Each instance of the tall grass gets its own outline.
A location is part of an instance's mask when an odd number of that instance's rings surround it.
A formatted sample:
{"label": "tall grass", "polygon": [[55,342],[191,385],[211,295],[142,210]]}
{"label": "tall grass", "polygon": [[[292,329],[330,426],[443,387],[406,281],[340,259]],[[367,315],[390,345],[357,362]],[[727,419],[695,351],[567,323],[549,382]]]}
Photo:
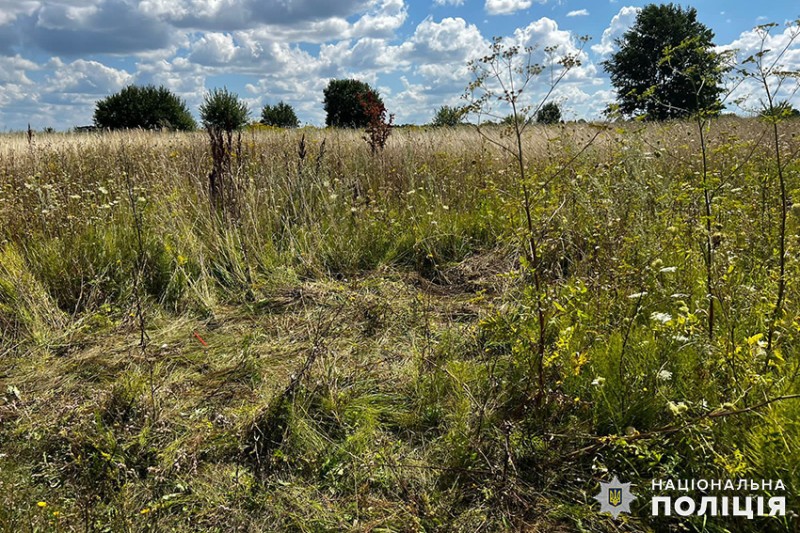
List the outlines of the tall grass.
{"label": "tall grass", "polygon": [[[698,128],[691,123],[615,124],[583,150],[596,131],[591,125],[531,126],[522,138],[528,188],[538,199],[531,226],[541,235],[537,244],[548,322],[540,328],[519,235],[526,235],[527,220],[518,192],[518,163],[469,128],[395,130],[384,151],[373,155],[358,132],[332,130],[248,131],[232,168],[241,213],[237,224],[220,223],[208,197],[207,176],[213,162],[203,135],[138,132],[86,135],[4,136],[0,143],[0,352],[8,370],[0,374],[0,480],[4,487],[0,521],[7,528],[111,529],[442,530],[577,528],[612,531],[617,525],[590,507],[598,482],[611,471],[633,482],[645,502],[650,478],[782,478],[795,505],[798,479],[797,375],[798,273],[797,209],[786,212],[785,287],[779,288],[776,251],[783,213],[763,121],[723,118],[703,130],[707,161],[698,159]],[[643,503],[621,526],[630,530],[656,528],[785,530],[794,526],[789,517],[747,524],[722,520],[703,525],[701,517],[652,519]],[[141,297],[150,339],[147,359],[136,354],[135,302]],[[798,154],[800,123],[786,121],[779,141],[785,154]],[[714,273],[697,243],[707,242],[707,211],[713,214]],[[784,164],[784,180],[791,197],[800,189],[797,159]],[[708,279],[714,280],[715,335],[708,334]],[[778,290],[783,290],[781,319],[772,322]],[[277,413],[274,399],[299,379]],[[142,232],[141,250],[130,199],[136,204]],[[709,184],[714,187],[712,211],[702,201]],[[774,347],[766,352],[766,334],[774,328]],[[253,449],[269,452],[254,462]]]}

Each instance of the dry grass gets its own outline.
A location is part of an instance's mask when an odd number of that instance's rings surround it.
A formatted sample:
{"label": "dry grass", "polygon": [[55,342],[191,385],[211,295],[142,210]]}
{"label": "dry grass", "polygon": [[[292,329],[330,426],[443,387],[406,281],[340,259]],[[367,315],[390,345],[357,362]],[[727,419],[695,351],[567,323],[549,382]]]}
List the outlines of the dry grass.
{"label": "dry grass", "polygon": [[[545,391],[540,391],[532,347],[538,342],[531,288],[519,251],[526,234],[512,159],[471,129],[395,129],[384,152],[373,158],[360,132],[307,129],[245,132],[234,168],[242,217],[225,222],[209,209],[207,182],[211,159],[203,134],[128,133],[72,135],[2,136],[0,146],[0,522],[7,530],[396,530],[640,530],[677,528],[748,529],[724,520],[703,526],[702,517],[653,519],[646,504],[620,524],[594,512],[590,499],[607,471],[636,482],[644,502],[650,478],[782,478],[796,503],[799,405],[789,400],[737,417],[692,420],[729,404],[743,407],[797,391],[799,288],[790,282],[775,352],[767,359],[762,341],[776,294],[776,220],[780,211],[764,123],[723,118],[711,125],[709,141],[716,247],[714,296],[720,311],[713,340],[706,330],[704,231],[696,126],[687,123],[610,125],[587,147],[599,127],[587,124],[531,128],[525,139],[547,295]],[[791,195],[800,195],[798,122],[780,124]],[[793,209],[789,222],[789,280],[797,279],[800,220]],[[796,525],[790,518],[753,522],[761,530],[787,530]],[[289,401],[276,406],[276,400],[309,362]],[[141,214],[142,248],[138,246],[129,193]],[[141,347],[136,303],[140,303],[148,340]],[[682,432],[659,434],[676,423],[688,424]],[[503,142],[500,128],[487,132]]]}

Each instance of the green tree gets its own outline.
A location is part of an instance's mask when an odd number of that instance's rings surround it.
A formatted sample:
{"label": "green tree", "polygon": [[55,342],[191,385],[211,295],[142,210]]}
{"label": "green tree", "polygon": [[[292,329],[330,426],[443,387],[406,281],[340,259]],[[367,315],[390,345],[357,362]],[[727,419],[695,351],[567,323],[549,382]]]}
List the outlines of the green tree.
{"label": "green tree", "polygon": [[[215,89],[205,95],[204,101],[200,108],[201,119],[209,137],[213,166],[212,170],[209,176],[209,195],[212,205],[220,212],[226,211],[236,218],[238,213],[237,191],[234,182],[232,161],[234,150],[241,151],[241,129],[247,124],[249,113],[247,105],[239,99],[238,95],[225,89]],[[233,134],[234,130],[238,132],[235,145]]]}
{"label": "green tree", "polygon": [[157,87],[152,85],[142,86],[130,85],[119,92],[109,96],[97,102],[94,114],[94,122],[97,127],[111,129],[158,129],[165,128],[175,130],[192,130],[197,128],[196,123],[183,100],[163,86]]}
{"label": "green tree", "polygon": [[200,108],[201,117],[203,124],[206,129],[216,129],[225,132],[232,132],[240,129],[246,125],[249,115],[249,111],[246,104],[239,99],[238,95],[227,90],[227,88],[215,89],[205,95],[204,101]]}
{"label": "green tree", "polygon": [[560,122],[562,116],[560,106],[554,102],[547,102],[540,108],[536,114],[536,122],[543,124],[556,124]]}
{"label": "green tree", "polygon": [[684,8],[671,4],[649,4],[640,11],[632,28],[616,41],[620,49],[602,64],[610,75],[612,84],[616,90],[619,110],[625,116],[644,115],[647,119],[658,120],[685,117],[702,110],[706,111],[717,107],[722,90],[721,85],[723,73],[722,56],[713,50],[714,33],[697,20],[696,8]]}
{"label": "green tree", "polygon": [[464,112],[461,108],[442,105],[437,111],[431,123],[432,126],[441,127],[455,127],[463,122]]}
{"label": "green tree", "polygon": [[270,126],[274,126],[284,128],[295,128],[299,126],[299,121],[292,106],[281,101],[275,105],[265,105],[261,112],[261,123]]}
{"label": "green tree", "polygon": [[369,124],[370,117],[366,114],[362,103],[367,94],[371,94],[379,105],[383,107],[383,102],[378,93],[365,82],[353,79],[335,79],[330,81],[324,91],[324,108],[326,112],[326,125],[332,127],[363,128]]}

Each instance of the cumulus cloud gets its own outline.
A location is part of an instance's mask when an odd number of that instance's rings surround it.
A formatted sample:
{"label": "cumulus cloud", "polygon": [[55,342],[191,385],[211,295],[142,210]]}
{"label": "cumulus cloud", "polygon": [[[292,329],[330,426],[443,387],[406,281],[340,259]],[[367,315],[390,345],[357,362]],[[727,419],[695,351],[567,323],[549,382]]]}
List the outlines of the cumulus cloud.
{"label": "cumulus cloud", "polygon": [[29,5],[28,9],[15,11],[13,21],[0,26],[0,35],[13,33],[16,46],[38,49],[63,56],[73,56],[96,53],[115,54],[126,54],[162,48],[168,45],[173,32],[168,25],[139,10],[136,6],[123,0],[91,0],[84,2],[38,2],[36,6]]}
{"label": "cumulus cloud", "polygon": [[576,10],[568,12],[566,16],[568,17],[589,16],[590,14],[588,10],[586,9],[579,9],[581,10]]}
{"label": "cumulus cloud", "polygon": [[[763,64],[774,72],[800,71],[800,26],[794,25],[781,30],[775,27],[767,36],[754,29],[742,33],[733,42],[716,47],[718,52],[730,51],[734,53],[737,62],[744,67],[749,67],[741,63],[746,59],[764,50]],[[739,101],[741,109],[751,112],[759,112],[765,98],[763,85],[755,79],[748,79],[737,86],[729,98],[730,102]],[[800,81],[796,78],[782,78],[776,75],[767,77],[770,89],[776,100],[787,100],[795,107],[800,107]],[[751,70],[754,65],[748,64]]]}
{"label": "cumulus cloud", "polygon": [[[322,91],[330,78],[355,77],[380,89],[391,112],[396,113],[398,122],[426,122],[440,104],[455,105],[472,77],[467,62],[485,56],[491,43],[477,26],[459,17],[427,18],[409,27],[408,1],[398,0],[185,0],[0,0],[0,123],[23,129],[30,120],[34,125],[67,127],[90,122],[95,101],[131,83],[163,85],[182,97],[196,111],[207,88],[225,84],[244,95],[255,112],[260,105],[284,100],[294,106],[302,122],[323,123]],[[575,37],[547,17],[510,31],[506,39],[510,44],[538,45],[534,61],[545,62],[544,46],[558,46],[556,55],[579,52]],[[557,93],[575,106],[575,114],[590,113],[604,87],[587,55],[581,52],[582,66],[570,73]],[[515,13],[547,0],[485,0],[486,12],[493,14]],[[435,0],[429,5],[462,6],[463,0]]]}
{"label": "cumulus cloud", "polygon": [[532,4],[532,0],[486,0],[485,5],[485,10],[492,15],[503,15],[512,14],[518,11],[529,8]]}
{"label": "cumulus cloud", "polygon": [[251,28],[261,24],[278,25],[300,25],[331,18],[347,18],[374,6],[375,2],[366,0],[338,0],[334,2],[327,0],[280,0],[276,1],[248,0],[143,0],[139,6],[144,12],[153,13],[179,27],[203,30],[232,31]]}
{"label": "cumulus cloud", "polygon": [[607,55],[612,53],[616,47],[615,40],[621,37],[634,23],[642,8],[631,6],[625,6],[613,17],[608,28],[604,30],[600,43],[596,44],[591,47],[592,51],[600,55]]}

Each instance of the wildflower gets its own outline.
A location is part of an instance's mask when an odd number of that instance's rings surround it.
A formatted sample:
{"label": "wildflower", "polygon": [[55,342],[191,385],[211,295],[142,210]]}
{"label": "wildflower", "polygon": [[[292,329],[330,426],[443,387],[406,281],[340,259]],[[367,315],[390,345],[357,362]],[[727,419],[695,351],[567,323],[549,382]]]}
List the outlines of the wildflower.
{"label": "wildflower", "polygon": [[667,313],[653,312],[650,317],[651,319],[665,324],[671,321],[672,319],[671,315]]}
{"label": "wildflower", "polygon": [[675,416],[679,416],[688,411],[688,406],[683,402],[674,402],[670,401],[668,404],[668,408],[671,413]]}
{"label": "wildflower", "polygon": [[146,514],[150,512],[150,509],[148,508],[143,508],[139,513],[143,515]]}
{"label": "wildflower", "polygon": [[657,379],[660,381],[668,382],[672,379],[673,373],[667,370],[663,369],[657,374]]}
{"label": "wildflower", "polygon": [[603,377],[597,376],[591,383],[592,386],[600,387],[605,383],[606,379]]}
{"label": "wildflower", "polygon": [[44,501],[39,501],[37,504],[38,507],[43,508],[47,507],[47,503]]}
{"label": "wildflower", "polygon": [[647,295],[647,292],[638,292],[640,293],[636,293],[628,295],[628,298],[631,299],[637,299],[642,298],[642,297]]}
{"label": "wildflower", "polygon": [[671,266],[669,267],[664,267],[660,269],[660,272],[663,273],[672,273],[676,272],[677,268],[678,267]]}
{"label": "wildflower", "polygon": [[54,517],[58,518],[61,514],[61,512],[59,511],[55,511],[52,513]]}

